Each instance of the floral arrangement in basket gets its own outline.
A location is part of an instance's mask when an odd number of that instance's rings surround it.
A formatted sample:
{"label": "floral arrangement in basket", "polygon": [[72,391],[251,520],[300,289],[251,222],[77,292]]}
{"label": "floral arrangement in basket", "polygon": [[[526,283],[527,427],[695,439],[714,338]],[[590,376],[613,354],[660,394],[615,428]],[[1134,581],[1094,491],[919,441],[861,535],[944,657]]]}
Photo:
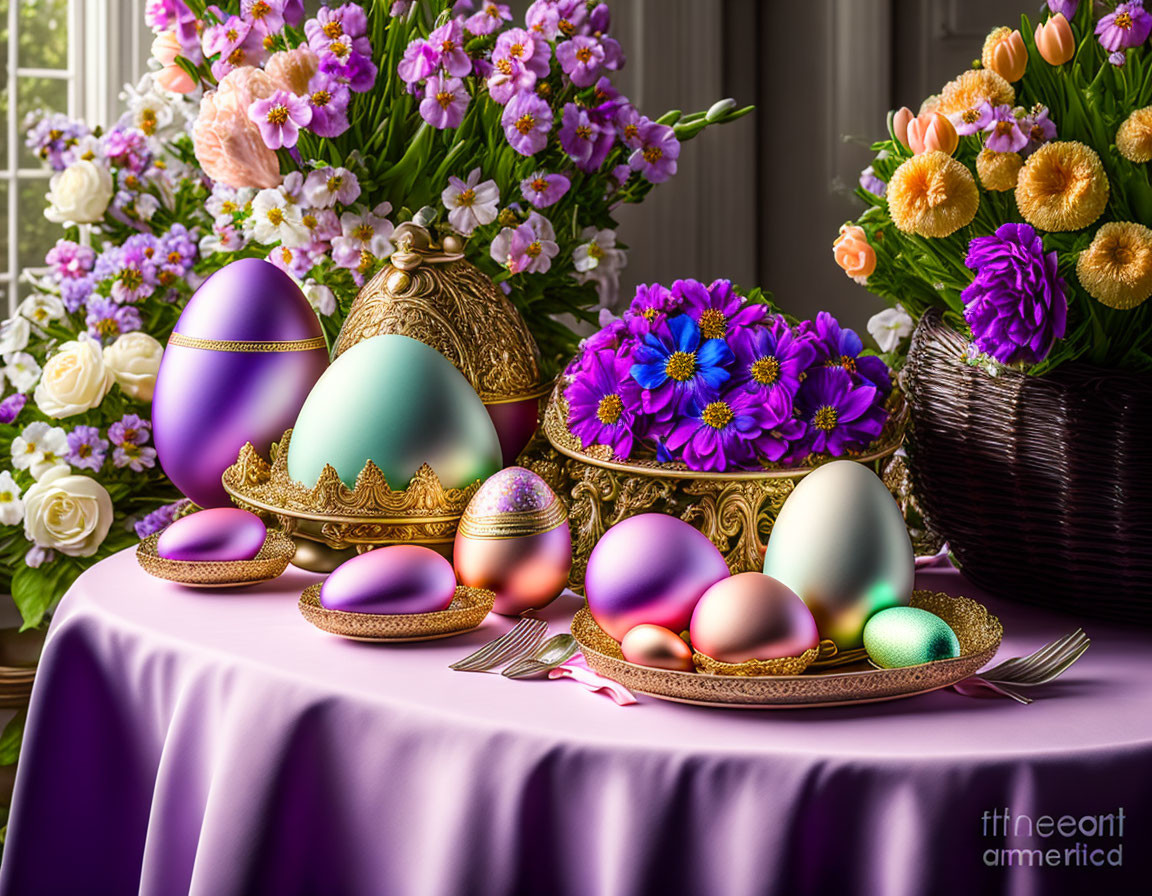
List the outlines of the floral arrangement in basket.
{"label": "floral arrangement in basket", "polygon": [[1152,57],[1148,45],[1152,16],[1140,0],[1112,3],[1048,0],[1049,16],[1034,28],[1025,16],[1019,29],[995,28],[986,39],[980,60],[922,103],[917,114],[905,107],[889,116],[889,138],[875,144],[876,158],[863,174],[858,194],[869,206],[859,220],[843,227],[833,249],[844,271],[894,306],[873,319],[869,327],[885,351],[894,352],[924,310],[940,308],[949,324],[972,339],[973,363],[1011,365],[1038,375],[1074,359],[1117,368],[1152,369],[1152,191],[1148,165],[1152,157]]}
{"label": "floral arrangement in basket", "polygon": [[729,281],[719,280],[708,286],[694,280],[679,280],[669,288],[659,285],[641,286],[621,318],[606,317],[603,328],[585,342],[563,376],[568,428],[586,450],[595,445],[607,446],[616,460],[641,459],[684,463],[690,470],[722,472],[802,465],[821,457],[860,454],[879,438],[890,415],[886,402],[893,388],[888,367],[879,357],[865,351],[861,338],[823,311],[813,320],[793,324],[776,312],[758,291],[741,296]]}
{"label": "floral arrangement in basket", "polygon": [[207,89],[192,133],[198,160],[214,182],[214,228],[222,244],[251,239],[244,252],[266,255],[297,277],[327,285],[325,330],[334,335],[359,286],[381,267],[391,252],[394,224],[415,218],[438,231],[467,237],[466,257],[503,286],[523,314],[541,349],[546,370],[572,355],[577,339],[559,315],[594,322],[596,306],[613,303],[626,255],[616,239],[612,210],[619,204],[641,202],[652,187],[676,173],[681,143],[713,123],[732,121],[749,111],[724,100],[705,112],[648,119],[614,88],[609,77],[626,62],[620,45],[611,37],[608,5],[584,0],[535,0],[521,23],[514,23],[509,6],[484,0],[348,3],[323,7],[306,22],[300,0],[220,3],[173,0],[150,5],[153,26],[173,35],[165,66]]}

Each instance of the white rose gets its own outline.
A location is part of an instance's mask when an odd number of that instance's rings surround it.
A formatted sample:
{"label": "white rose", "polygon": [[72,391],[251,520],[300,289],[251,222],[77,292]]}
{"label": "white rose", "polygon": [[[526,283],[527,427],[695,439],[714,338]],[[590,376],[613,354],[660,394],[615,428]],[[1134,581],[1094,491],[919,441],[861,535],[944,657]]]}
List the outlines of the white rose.
{"label": "white rose", "polygon": [[68,417],[98,406],[111,387],[113,380],[112,372],[105,365],[100,344],[84,333],[77,340],[65,343],[45,363],[40,381],[34,392],[34,401],[43,413],[54,418]]}
{"label": "white rose", "polygon": [[24,532],[27,539],[39,547],[53,549],[70,556],[92,556],[108,534],[113,518],[113,505],[108,491],[91,477],[80,475],[70,475],[66,469],[58,468],[47,473],[42,479],[30,486],[24,496]]}
{"label": "white rose", "polygon": [[44,214],[49,220],[59,223],[69,222],[78,224],[95,223],[101,219],[113,195],[113,181],[108,169],[91,161],[83,160],[73,163],[63,171],[56,174],[50,179],[50,188],[47,198],[50,204]]}
{"label": "white rose", "polygon": [[152,400],[156,378],[164,347],[150,335],[138,331],[122,335],[103,351],[104,362],[123,391],[133,398],[145,402]]}

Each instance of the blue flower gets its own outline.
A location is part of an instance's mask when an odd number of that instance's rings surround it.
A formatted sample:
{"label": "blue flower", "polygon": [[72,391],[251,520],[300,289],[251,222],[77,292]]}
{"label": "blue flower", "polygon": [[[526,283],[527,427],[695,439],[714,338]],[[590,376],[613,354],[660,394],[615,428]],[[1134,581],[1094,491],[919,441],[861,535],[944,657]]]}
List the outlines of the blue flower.
{"label": "blue flower", "polygon": [[682,314],[671,318],[662,326],[644,336],[643,342],[635,351],[631,374],[644,390],[642,394],[642,405],[645,412],[655,414],[661,420],[666,420],[687,410],[706,404],[717,396],[721,387],[731,376],[726,366],[732,363],[734,356],[727,343],[720,339],[702,340],[699,326],[689,317]]}

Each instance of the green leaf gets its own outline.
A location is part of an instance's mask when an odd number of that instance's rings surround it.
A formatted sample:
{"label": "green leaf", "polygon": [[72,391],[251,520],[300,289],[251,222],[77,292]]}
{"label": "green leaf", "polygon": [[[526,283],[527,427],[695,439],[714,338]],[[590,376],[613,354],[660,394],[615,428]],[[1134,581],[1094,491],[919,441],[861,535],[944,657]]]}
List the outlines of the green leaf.
{"label": "green leaf", "polygon": [[22,565],[16,569],[12,577],[12,595],[23,619],[22,631],[37,627],[43,622],[45,616],[56,604],[82,571],[80,564],[72,558],[59,556],[38,568]]}
{"label": "green leaf", "polygon": [[24,731],[27,714],[27,708],[18,711],[5,727],[0,736],[0,766],[11,766],[17,762]]}

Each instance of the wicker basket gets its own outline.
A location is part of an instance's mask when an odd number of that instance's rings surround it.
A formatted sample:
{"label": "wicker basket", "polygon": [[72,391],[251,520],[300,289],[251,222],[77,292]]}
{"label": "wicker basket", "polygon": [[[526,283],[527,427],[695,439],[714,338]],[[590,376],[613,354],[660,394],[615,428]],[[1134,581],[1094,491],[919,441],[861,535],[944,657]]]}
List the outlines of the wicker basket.
{"label": "wicker basket", "polygon": [[964,573],[979,586],[1004,597],[1090,615],[1152,625],[1152,376],[1068,364],[1041,378],[1002,369],[996,376],[966,361],[968,343],[932,312],[924,316],[913,337],[903,383],[912,412],[907,447],[914,485],[929,525],[947,540]]}

